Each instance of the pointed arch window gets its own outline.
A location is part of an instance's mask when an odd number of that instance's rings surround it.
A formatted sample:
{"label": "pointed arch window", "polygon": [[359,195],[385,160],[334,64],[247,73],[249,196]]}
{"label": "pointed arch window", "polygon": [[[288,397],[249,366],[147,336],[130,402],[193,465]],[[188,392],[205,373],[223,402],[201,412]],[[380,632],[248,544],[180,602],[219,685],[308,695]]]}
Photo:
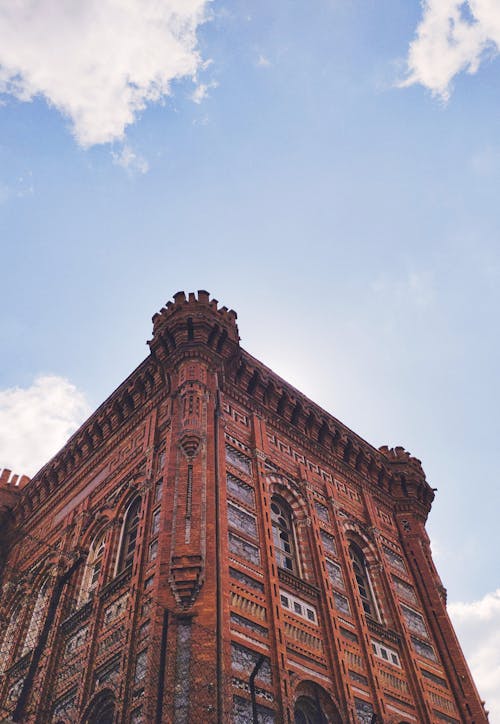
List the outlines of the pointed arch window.
{"label": "pointed arch window", "polygon": [[103,531],[93,541],[90,548],[83,576],[78,599],[78,605],[80,606],[87,602],[93,593],[97,588],[103,561],[106,541],[105,540],[106,535]]}
{"label": "pointed arch window", "polygon": [[42,583],[39,589],[32,612],[24,640],[21,656],[35,647],[41,630],[43,625],[44,615],[48,600],[49,594],[49,578],[47,577]]}
{"label": "pointed arch window", "polygon": [[299,573],[298,561],[296,551],[292,512],[290,507],[285,501],[275,495],[271,501],[271,512],[272,528],[275,554],[278,566],[295,574]]}
{"label": "pointed arch window", "polygon": [[8,623],[1,641],[0,648],[0,675],[4,672],[7,667],[15,641],[21,612],[22,608],[21,605],[17,605],[12,608]]}
{"label": "pointed arch window", "polygon": [[121,547],[118,562],[118,568],[117,572],[120,572],[132,564],[135,552],[139,523],[139,518],[141,502],[141,498],[136,498],[128,507],[123,525],[121,539]]}
{"label": "pointed arch window", "polygon": [[349,552],[355,576],[358,589],[365,614],[378,621],[381,619],[378,611],[368,570],[365,557],[361,549],[356,544],[351,543],[349,547]]}
{"label": "pointed arch window", "polygon": [[295,724],[318,724],[326,720],[318,703],[309,697],[303,696],[296,701],[294,712],[294,720]]}

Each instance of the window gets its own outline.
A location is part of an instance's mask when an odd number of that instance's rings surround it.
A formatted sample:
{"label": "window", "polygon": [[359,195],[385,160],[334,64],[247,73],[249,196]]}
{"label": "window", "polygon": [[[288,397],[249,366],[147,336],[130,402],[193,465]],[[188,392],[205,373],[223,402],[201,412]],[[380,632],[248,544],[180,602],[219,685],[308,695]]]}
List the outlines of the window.
{"label": "window", "polygon": [[138,654],[136,660],[136,664],[135,669],[134,680],[136,683],[140,681],[144,678],[146,674],[147,657],[147,653],[145,650]]}
{"label": "window", "polygon": [[294,535],[291,509],[281,498],[273,497],[271,503],[271,515],[275,554],[278,566],[293,573],[298,574],[298,568],[294,542]]}
{"label": "window", "polygon": [[358,589],[361,599],[363,608],[366,614],[374,619],[379,620],[378,611],[375,602],[367,568],[365,558],[361,550],[354,544],[349,545],[349,552],[353,567]]}
{"label": "window", "polygon": [[155,489],[154,499],[154,503],[156,503],[160,502],[162,496],[162,492],[163,482],[161,478],[156,484]]}
{"label": "window", "polygon": [[46,578],[41,585],[34,605],[25,638],[21,654],[22,656],[35,647],[38,639],[38,637],[43,625],[45,610],[49,595],[49,578]]}
{"label": "window", "polygon": [[317,614],[315,608],[309,604],[286,591],[286,592],[280,590],[280,598],[281,604],[285,609],[304,619],[317,625]]}
{"label": "window", "polygon": [[151,531],[151,535],[154,535],[158,533],[160,526],[160,510],[158,509],[154,511],[152,520]]}
{"label": "window", "polygon": [[134,556],[136,545],[139,522],[139,518],[141,499],[137,497],[130,505],[126,513],[122,530],[121,547],[119,558],[118,573],[132,564]]}
{"label": "window", "polygon": [[296,702],[294,710],[294,724],[316,724],[322,721],[327,721],[317,702],[310,698],[302,695]]}
{"label": "window", "polygon": [[18,627],[18,622],[21,611],[21,606],[19,605],[13,608],[11,612],[9,622],[3,636],[0,647],[0,676],[7,667],[9,659],[15,640]]}
{"label": "window", "polygon": [[149,560],[150,562],[154,561],[157,557],[158,549],[158,540],[154,540],[150,545],[149,548]]}
{"label": "window", "polygon": [[94,539],[90,547],[84,572],[78,598],[78,606],[83,605],[91,596],[97,587],[101,571],[105,548],[105,534],[102,533]]}
{"label": "window", "polygon": [[372,648],[375,656],[396,666],[401,667],[398,653],[380,642],[372,639]]}

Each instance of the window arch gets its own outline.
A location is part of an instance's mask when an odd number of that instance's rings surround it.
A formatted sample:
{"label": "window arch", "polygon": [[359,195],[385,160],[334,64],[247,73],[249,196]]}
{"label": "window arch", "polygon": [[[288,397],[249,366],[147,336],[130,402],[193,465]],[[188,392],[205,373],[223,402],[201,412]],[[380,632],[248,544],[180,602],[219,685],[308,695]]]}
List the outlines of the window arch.
{"label": "window arch", "polygon": [[93,593],[97,589],[104,556],[106,532],[104,531],[95,537],[91,544],[84,571],[80,588],[77,605],[80,606],[87,602]]}
{"label": "window arch", "polygon": [[281,498],[277,496],[273,496],[271,500],[271,516],[275,555],[279,567],[298,575],[299,571],[298,559],[296,549],[292,510],[288,504]]}
{"label": "window arch", "polygon": [[84,718],[84,724],[112,724],[115,720],[115,698],[113,694],[110,690],[104,690],[98,694],[91,704],[85,717]]}
{"label": "window arch", "polygon": [[358,589],[365,614],[376,620],[380,621],[380,616],[373,592],[373,590],[365,557],[361,549],[355,543],[351,543],[349,547],[349,552],[355,576]]}
{"label": "window arch", "polygon": [[119,557],[118,561],[117,574],[132,564],[136,546],[139,523],[139,518],[141,502],[140,497],[134,499],[127,509],[122,529]]}
{"label": "window arch", "polygon": [[317,724],[326,721],[318,703],[311,698],[306,696],[301,696],[296,702],[294,710],[294,724]]}
{"label": "window arch", "polygon": [[46,577],[41,584],[35,601],[27,630],[25,635],[23,647],[21,653],[21,657],[36,646],[38,637],[43,625],[44,615],[49,595],[49,577]]}
{"label": "window arch", "polygon": [[4,672],[8,665],[9,660],[15,641],[22,607],[19,603],[12,608],[7,626],[0,644],[0,676]]}

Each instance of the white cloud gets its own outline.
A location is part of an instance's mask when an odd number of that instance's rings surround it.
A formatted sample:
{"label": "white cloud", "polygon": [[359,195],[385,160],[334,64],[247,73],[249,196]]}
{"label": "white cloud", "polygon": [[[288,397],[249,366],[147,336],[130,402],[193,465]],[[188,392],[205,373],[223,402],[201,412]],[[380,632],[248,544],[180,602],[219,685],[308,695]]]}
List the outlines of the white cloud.
{"label": "white cloud", "polygon": [[475,73],[488,53],[497,54],[500,50],[500,4],[495,0],[436,0],[423,0],[423,17],[417,29],[415,38],[410,45],[407,62],[408,66],[408,77],[399,85],[406,86],[418,83],[430,89],[432,93],[445,100],[450,96],[452,79],[461,72]]}
{"label": "white cloud", "polygon": [[0,0],[0,91],[26,102],[39,95],[71,120],[73,134],[82,147],[123,139],[125,130],[148,104],[160,101],[170,94],[172,80],[185,77],[195,77],[197,70],[204,68],[197,47],[196,30],[205,19],[208,0],[86,0],[82,2],[59,2],[55,0]]}
{"label": "white cloud", "polygon": [[458,602],[449,604],[448,609],[457,633],[481,696],[486,702],[486,707],[490,712],[490,724],[500,724],[500,588],[495,591],[487,594],[482,599],[468,603]]}
{"label": "white cloud", "polygon": [[5,467],[18,474],[26,474],[31,476],[56,453],[90,413],[90,408],[83,394],[66,379],[56,376],[39,376],[29,388],[9,388],[0,391],[0,468]]}
{"label": "white cloud", "polygon": [[112,157],[115,164],[124,168],[131,172],[135,171],[145,175],[149,169],[149,165],[146,159],[140,155],[139,155],[126,143],[119,152],[112,152]]}
{"label": "white cloud", "polygon": [[216,88],[218,84],[216,82],[212,82],[207,84],[199,83],[192,94],[191,98],[195,103],[200,104],[204,99],[208,97],[209,91],[212,88]]}
{"label": "white cloud", "polygon": [[260,67],[267,67],[271,66],[271,62],[270,61],[267,57],[262,54],[259,54],[257,61],[257,66]]}

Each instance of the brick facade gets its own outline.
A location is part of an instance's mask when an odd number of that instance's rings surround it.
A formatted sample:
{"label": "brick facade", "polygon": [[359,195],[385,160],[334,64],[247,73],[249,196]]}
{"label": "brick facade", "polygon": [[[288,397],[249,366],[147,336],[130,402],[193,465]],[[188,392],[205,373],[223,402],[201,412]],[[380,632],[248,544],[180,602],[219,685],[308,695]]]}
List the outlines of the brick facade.
{"label": "brick facade", "polygon": [[235,315],[200,290],[199,295],[179,293],[154,317],[149,356],[31,481],[3,474],[0,487],[1,560],[0,641],[0,720],[35,723],[112,722],[129,723],[304,722],[412,724],[416,722],[480,724],[488,720],[446,612],[446,594],[432,561],[425,523],[434,496],[419,462],[403,449],[374,448],[241,349]]}

